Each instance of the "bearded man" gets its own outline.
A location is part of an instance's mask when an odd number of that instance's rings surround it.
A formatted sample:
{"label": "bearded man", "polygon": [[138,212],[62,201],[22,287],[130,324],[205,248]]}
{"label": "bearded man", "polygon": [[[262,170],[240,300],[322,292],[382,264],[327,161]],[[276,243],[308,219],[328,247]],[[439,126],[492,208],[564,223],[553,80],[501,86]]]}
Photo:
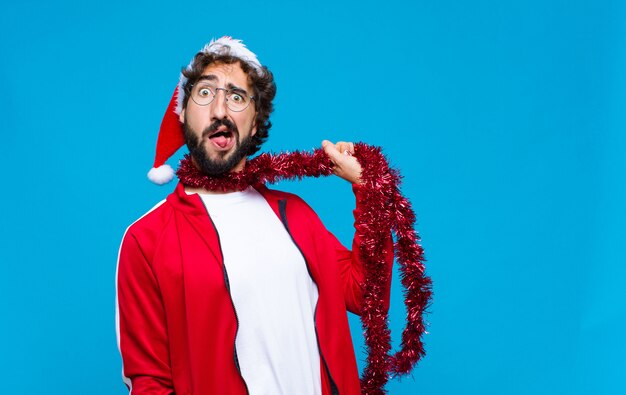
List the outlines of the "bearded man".
{"label": "bearded man", "polygon": [[[180,164],[190,170],[171,194],[127,229],[120,248],[117,273],[117,335],[123,366],[123,379],[132,394],[282,394],[286,395],[325,394],[357,395],[361,393],[358,372],[346,312],[361,313],[363,306],[364,269],[358,253],[360,234],[356,231],[351,253],[327,230],[313,210],[300,197],[255,184],[237,190],[219,182],[223,177],[244,172],[249,158],[267,138],[276,90],[272,73],[239,40],[223,37],[205,46],[182,72],[180,81],[163,121],[157,145],[155,165],[148,177],[160,184],[172,179],[172,169],[163,163],[185,142],[191,154]],[[353,143],[323,141],[323,150],[333,163],[333,172],[351,184],[357,201],[356,214],[361,206],[360,186],[361,166],[354,156]],[[391,233],[384,244],[385,270],[390,272],[393,259]],[[387,280],[381,304],[388,308],[390,284]]]}

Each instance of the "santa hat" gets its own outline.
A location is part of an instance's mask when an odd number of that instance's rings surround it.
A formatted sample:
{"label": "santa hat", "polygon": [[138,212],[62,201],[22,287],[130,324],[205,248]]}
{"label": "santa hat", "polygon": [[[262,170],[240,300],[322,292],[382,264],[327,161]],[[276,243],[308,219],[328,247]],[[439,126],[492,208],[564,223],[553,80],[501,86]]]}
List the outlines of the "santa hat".
{"label": "santa hat", "polygon": [[[173,94],[161,124],[157,141],[155,160],[152,168],[148,173],[148,178],[153,182],[159,185],[165,184],[172,180],[174,175],[174,171],[171,166],[165,163],[180,147],[184,145],[184,135],[182,124],[179,119],[185,98],[184,86],[188,79],[181,72],[178,84]],[[241,41],[228,36],[224,36],[216,40],[214,39],[199,52],[208,54],[229,55],[237,58],[253,67],[259,74],[263,74],[263,69],[255,54],[248,49]],[[193,62],[193,58],[186,67],[187,70],[191,70]]]}

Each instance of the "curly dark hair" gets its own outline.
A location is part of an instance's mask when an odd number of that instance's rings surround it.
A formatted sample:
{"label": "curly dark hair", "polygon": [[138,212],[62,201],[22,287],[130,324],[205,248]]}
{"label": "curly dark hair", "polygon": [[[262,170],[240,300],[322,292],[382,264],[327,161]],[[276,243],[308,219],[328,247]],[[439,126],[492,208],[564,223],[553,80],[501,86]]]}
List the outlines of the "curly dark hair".
{"label": "curly dark hair", "polygon": [[273,110],[273,100],[276,94],[276,87],[273,75],[267,67],[263,66],[259,71],[248,63],[238,58],[227,53],[209,53],[199,52],[195,56],[190,66],[183,68],[182,73],[187,79],[183,87],[185,95],[183,103],[183,109],[186,108],[191,92],[191,88],[198,80],[207,66],[214,64],[233,64],[238,62],[243,71],[247,74],[249,84],[253,87],[253,92],[255,107],[257,113],[255,123],[257,131],[253,138],[254,143],[248,151],[246,155],[251,155],[257,152],[262,144],[269,137],[269,130],[272,126],[269,117]]}

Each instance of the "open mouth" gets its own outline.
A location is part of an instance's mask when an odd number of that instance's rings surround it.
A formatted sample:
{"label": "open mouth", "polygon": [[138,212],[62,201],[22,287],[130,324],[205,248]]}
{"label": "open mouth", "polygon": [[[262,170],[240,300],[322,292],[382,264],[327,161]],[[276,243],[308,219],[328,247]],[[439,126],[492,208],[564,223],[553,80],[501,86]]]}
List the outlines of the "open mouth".
{"label": "open mouth", "polygon": [[234,133],[227,129],[219,129],[209,136],[209,140],[219,149],[228,149],[233,145],[234,141]]}

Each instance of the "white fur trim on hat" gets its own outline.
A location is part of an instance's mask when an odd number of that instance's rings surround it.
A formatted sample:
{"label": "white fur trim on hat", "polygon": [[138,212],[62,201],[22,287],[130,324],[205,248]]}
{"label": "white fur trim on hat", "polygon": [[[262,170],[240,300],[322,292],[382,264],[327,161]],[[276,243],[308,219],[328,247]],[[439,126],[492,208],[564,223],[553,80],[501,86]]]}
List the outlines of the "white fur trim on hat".
{"label": "white fur trim on hat", "polygon": [[165,184],[169,182],[173,179],[174,175],[174,171],[170,165],[165,164],[156,168],[152,168],[148,173],[149,180],[156,184],[161,185]]}
{"label": "white fur trim on hat", "polygon": [[[245,46],[241,40],[233,38],[229,36],[224,36],[216,40],[212,39],[200,52],[209,54],[230,55],[240,59],[256,69],[256,72],[263,73],[263,69],[256,55]],[[187,80],[187,78],[181,73],[180,75],[177,92],[177,100],[175,112],[179,115],[182,111],[183,104],[185,97],[185,93],[183,87]],[[193,58],[185,68],[190,71],[193,63]]]}

